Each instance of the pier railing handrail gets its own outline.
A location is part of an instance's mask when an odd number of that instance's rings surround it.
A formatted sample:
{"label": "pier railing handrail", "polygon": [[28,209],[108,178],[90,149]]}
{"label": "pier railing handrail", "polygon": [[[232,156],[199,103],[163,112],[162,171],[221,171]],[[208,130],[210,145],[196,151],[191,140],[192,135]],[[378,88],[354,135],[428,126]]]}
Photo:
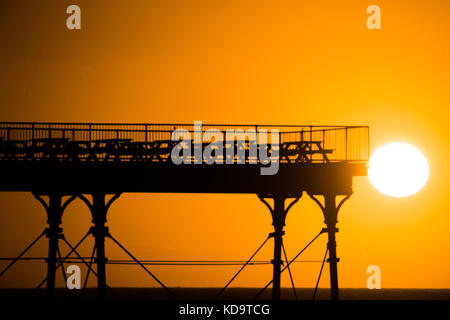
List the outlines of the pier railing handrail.
{"label": "pier railing handrail", "polygon": [[[176,129],[184,129],[194,135],[201,133],[194,124],[158,123],[86,123],[64,122],[0,122],[0,140],[22,140],[22,141],[46,138],[64,138],[75,141],[92,141],[104,139],[128,139],[138,142],[150,142],[170,140],[172,132]],[[280,125],[258,124],[202,124],[202,134],[207,130],[215,128],[224,133],[228,130],[234,130],[238,133],[242,130],[254,129],[258,138],[260,129],[266,129],[270,138],[271,129],[278,129],[280,136],[280,143],[294,144],[297,142],[316,141],[321,144],[321,148],[334,151],[328,157],[333,161],[367,161],[369,156],[369,127],[356,125],[330,125],[326,126],[314,125]]]}
{"label": "pier railing handrail", "polygon": [[[39,122],[25,121],[21,122],[15,121],[0,121],[0,125],[52,125],[72,125],[113,126],[193,126],[193,123],[119,123],[97,122]],[[212,126],[221,127],[268,127],[291,128],[295,127],[314,128],[370,128],[366,125],[308,125],[286,124],[254,124],[245,123],[239,124],[207,123],[203,123],[202,126],[214,127]]]}

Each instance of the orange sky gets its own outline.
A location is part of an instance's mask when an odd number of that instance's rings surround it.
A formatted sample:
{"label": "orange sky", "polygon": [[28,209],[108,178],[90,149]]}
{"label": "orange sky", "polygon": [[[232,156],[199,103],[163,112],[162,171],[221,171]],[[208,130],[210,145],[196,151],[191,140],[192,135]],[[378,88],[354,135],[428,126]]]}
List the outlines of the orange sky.
{"label": "orange sky", "polygon": [[[344,206],[340,215],[338,241],[340,287],[365,287],[367,265],[380,265],[382,288],[450,288],[449,190],[450,98],[450,3],[446,0],[308,1],[282,0],[274,1],[200,0],[180,1],[29,1],[1,1],[0,6],[0,119],[4,121],[166,122],[248,123],[370,125],[372,150],[385,143],[399,141],[413,144],[425,154],[430,164],[430,179],[425,188],[414,196],[402,199],[389,198],[376,191],[366,177],[354,178],[354,196]],[[255,195],[196,195],[126,194],[111,207],[108,224],[114,236],[141,259],[216,259],[245,260],[272,230],[270,214]],[[0,256],[16,256],[45,226],[45,212],[30,194],[0,193]],[[290,212],[287,219],[285,245],[290,257],[303,247],[323,226],[320,209],[306,196]],[[168,286],[223,286],[239,267],[151,267],[156,275]],[[0,279],[0,287],[35,286],[45,274],[44,263],[22,263]],[[75,243],[91,225],[87,208],[78,199],[66,211],[63,225],[68,239]],[[156,286],[155,282],[135,267],[108,266],[107,275],[110,286]],[[263,286],[271,277],[271,265],[250,267],[235,280],[235,286]],[[293,270],[297,286],[314,286],[320,264],[296,264]],[[75,2],[82,9],[82,31],[68,31],[65,25],[66,7]],[[382,30],[367,30],[365,9],[372,4],[380,5]],[[305,254],[304,259],[321,259],[326,243],[325,236]],[[126,258],[108,241],[106,254],[111,258]],[[46,244],[44,240],[30,255],[45,255]],[[257,259],[271,259],[272,248],[269,244]],[[81,250],[86,256],[90,252],[93,240]],[[328,286],[328,270],[320,285]],[[286,273],[283,284],[290,285]]]}

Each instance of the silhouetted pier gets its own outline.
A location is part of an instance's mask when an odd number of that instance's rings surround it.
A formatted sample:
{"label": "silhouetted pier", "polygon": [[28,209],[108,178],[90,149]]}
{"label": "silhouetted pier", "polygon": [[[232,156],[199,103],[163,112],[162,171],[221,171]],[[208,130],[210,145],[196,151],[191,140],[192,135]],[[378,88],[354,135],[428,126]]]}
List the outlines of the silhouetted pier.
{"label": "silhouetted pier", "polygon": [[[105,237],[109,237],[128,253],[134,262],[141,265],[161,286],[166,287],[151,271],[113,238],[106,226],[107,211],[111,205],[123,192],[207,193],[255,193],[268,207],[273,217],[274,232],[267,238],[274,238],[273,281],[273,299],[280,299],[280,274],[283,260],[287,261],[282,240],[286,214],[304,193],[311,197],[323,210],[326,226],[313,241],[322,233],[328,233],[327,255],[330,268],[331,294],[332,299],[338,299],[337,259],[335,236],[338,211],[352,193],[352,177],[366,175],[366,165],[369,155],[369,128],[365,126],[284,126],[254,125],[203,125],[200,130],[192,124],[128,124],[36,123],[2,122],[0,128],[0,191],[31,191],[48,212],[48,227],[41,236],[47,236],[49,242],[48,265],[46,284],[49,293],[54,292],[56,271],[69,257],[61,257],[58,246],[61,241],[66,242],[72,249],[69,255],[74,254],[97,276],[99,295],[105,295],[107,287],[105,266],[107,262],[104,245]],[[76,247],[66,241],[61,227],[63,210],[77,197],[83,200],[90,210],[93,218],[93,226],[80,243],[90,234],[95,237],[95,247],[90,261],[77,254]],[[188,163],[174,164],[170,154],[180,141],[172,141],[173,130],[184,130],[192,135],[190,154],[185,159]],[[263,152],[269,156],[271,161],[277,163],[278,171],[273,175],[261,175],[261,168],[269,166],[257,156]],[[208,159],[195,157],[196,152],[203,153],[213,141],[216,145],[214,163],[208,163]],[[231,142],[225,140],[227,129],[244,134]],[[273,145],[270,140],[273,134],[271,130],[279,130],[279,142]],[[212,131],[223,135],[223,140],[211,139],[207,133]],[[26,250],[2,271],[1,275],[23,256]],[[263,142],[262,132],[267,132],[267,142]],[[222,154],[217,153],[217,146],[224,149]],[[97,265],[96,272],[92,267],[93,261]],[[253,256],[242,268],[250,263]],[[344,197],[337,202],[339,195]],[[284,268],[289,268],[289,261]]]}

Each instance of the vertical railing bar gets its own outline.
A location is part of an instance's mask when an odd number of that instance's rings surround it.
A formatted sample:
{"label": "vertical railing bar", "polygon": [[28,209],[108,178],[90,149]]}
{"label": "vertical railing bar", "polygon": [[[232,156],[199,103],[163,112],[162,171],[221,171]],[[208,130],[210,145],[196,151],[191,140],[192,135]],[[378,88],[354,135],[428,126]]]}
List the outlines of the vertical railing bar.
{"label": "vertical railing bar", "polygon": [[[323,129],[322,132],[322,137],[323,147],[324,151],[326,149],[325,142],[325,129]],[[325,162],[325,153],[324,156],[322,158],[322,162]]]}
{"label": "vertical railing bar", "polygon": [[346,127],[345,130],[345,159],[347,162],[348,158],[348,127]]}

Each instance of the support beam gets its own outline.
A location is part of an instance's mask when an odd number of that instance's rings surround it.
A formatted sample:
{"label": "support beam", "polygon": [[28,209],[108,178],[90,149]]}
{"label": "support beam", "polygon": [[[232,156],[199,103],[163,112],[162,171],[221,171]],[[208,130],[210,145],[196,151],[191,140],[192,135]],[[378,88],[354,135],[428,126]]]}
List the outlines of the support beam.
{"label": "support beam", "polygon": [[273,221],[274,231],[273,235],[274,239],[274,257],[272,261],[273,265],[273,287],[272,296],[273,300],[280,300],[281,273],[281,269],[282,261],[281,259],[282,243],[284,233],[283,229],[285,224],[285,218],[287,213],[284,207],[285,202],[285,198],[281,197],[275,197],[274,200]]}
{"label": "support beam", "polygon": [[95,239],[95,244],[97,255],[96,259],[97,269],[98,290],[98,294],[102,297],[106,295],[106,263],[107,261],[105,253],[105,238],[108,232],[108,228],[105,226],[107,213],[104,193],[96,193],[92,195],[93,201],[93,209],[92,214],[93,218],[92,222],[94,223],[93,231],[93,235]]}
{"label": "support beam", "polygon": [[49,243],[48,249],[47,268],[47,291],[51,296],[54,292],[55,286],[56,262],[57,258],[58,240],[62,232],[62,228],[60,228],[61,220],[61,196],[57,195],[49,195],[49,207],[47,212],[48,218],[47,222],[49,226],[46,231],[46,235],[48,239]]}
{"label": "support beam", "polygon": [[97,273],[97,279],[98,297],[105,297],[107,288],[106,279],[106,266],[107,260],[105,252],[105,238],[109,236],[109,229],[105,225],[107,221],[107,213],[110,206],[120,195],[120,193],[116,194],[107,201],[106,200],[106,194],[103,192],[97,192],[92,194],[92,204],[87,198],[82,195],[78,195],[79,198],[84,201],[91,211],[92,221],[94,225],[91,229],[91,233],[93,234],[95,241]]}
{"label": "support beam", "polygon": [[325,221],[324,221],[327,227],[326,230],[328,234],[328,241],[327,246],[329,254],[329,258],[326,260],[329,264],[330,280],[330,296],[331,300],[339,300],[339,291],[338,276],[337,263],[339,262],[339,258],[337,258],[336,243],[336,232],[338,232],[338,228],[336,226],[338,221],[337,219],[338,213],[340,209],[343,204],[351,195],[347,195],[341,200],[336,207],[336,197],[339,195],[333,194],[328,193],[323,195],[324,199],[324,206],[314,195],[310,194],[309,195],[320,207],[324,215]]}
{"label": "support beam", "polygon": [[[273,267],[273,274],[272,297],[273,300],[280,300],[281,276],[281,267],[283,263],[281,256],[282,250],[285,221],[286,216],[291,207],[298,201],[301,196],[301,193],[299,196],[295,197],[293,201],[289,204],[287,208],[285,206],[285,202],[288,197],[287,195],[279,195],[263,196],[259,195],[260,200],[268,207],[271,213],[272,217],[272,224],[274,227],[274,232],[270,234],[274,239],[274,256],[272,261]],[[265,198],[272,198],[274,203],[272,208]]]}
{"label": "support beam", "polygon": [[337,219],[337,209],[335,203],[335,197],[330,195],[325,195],[325,204],[324,208],[325,222],[327,226],[328,238],[328,243],[327,245],[329,253],[329,258],[326,260],[329,264],[330,280],[330,294],[332,300],[339,300],[339,290],[338,281],[337,264],[340,258],[337,258],[336,247],[336,239],[335,235],[338,230],[336,229]]}
{"label": "support beam", "polygon": [[63,195],[58,193],[51,193],[46,195],[49,199],[47,204],[40,194],[33,192],[34,197],[43,205],[45,210],[46,210],[48,227],[45,231],[46,236],[49,240],[47,263],[47,285],[46,290],[49,295],[54,295],[56,276],[56,269],[58,249],[58,240],[63,238],[62,228],[60,226],[62,222],[62,216],[64,211],[68,204],[74,200],[76,196],[72,196],[63,203]]}

